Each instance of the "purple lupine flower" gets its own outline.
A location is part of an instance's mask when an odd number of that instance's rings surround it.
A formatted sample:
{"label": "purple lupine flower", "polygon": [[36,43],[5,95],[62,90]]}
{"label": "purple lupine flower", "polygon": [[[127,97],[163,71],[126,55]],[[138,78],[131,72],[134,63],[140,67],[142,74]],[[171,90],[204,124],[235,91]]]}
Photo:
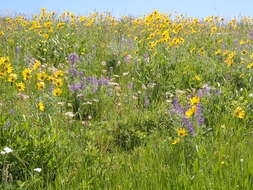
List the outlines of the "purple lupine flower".
{"label": "purple lupine flower", "polygon": [[178,97],[177,97],[173,100],[172,104],[173,102],[173,107],[175,111],[176,112],[182,114],[185,112],[179,103]]}
{"label": "purple lupine flower", "polygon": [[199,127],[203,125],[202,124],[204,123],[204,117],[202,115],[202,110],[201,103],[198,103],[196,106],[196,110],[197,108],[196,113],[197,123]]}
{"label": "purple lupine flower", "polygon": [[221,48],[226,49],[226,45],[223,41],[222,46],[223,47]]}
{"label": "purple lupine flower", "polygon": [[232,41],[234,42],[233,43],[236,45],[240,44],[238,43],[240,42],[236,39]]}
{"label": "purple lupine flower", "polygon": [[147,61],[149,56],[146,52],[143,57],[144,57],[145,61]]}
{"label": "purple lupine flower", "polygon": [[144,55],[145,60],[146,59],[148,58],[148,54],[146,52]]}
{"label": "purple lupine flower", "polygon": [[197,93],[197,96],[201,98],[204,96],[204,92],[203,89],[199,89]]}
{"label": "purple lupine flower", "polygon": [[49,88],[49,92],[52,93],[54,89],[52,86]]}
{"label": "purple lupine flower", "polygon": [[215,94],[219,96],[222,94],[221,90],[219,89],[215,91]]}
{"label": "purple lupine flower", "polygon": [[198,103],[196,106],[196,115],[201,115],[202,113],[201,107],[201,103]]}
{"label": "purple lupine flower", "polygon": [[195,134],[195,132],[193,126],[193,125],[190,121],[185,115],[183,119],[183,124],[187,127],[188,127],[189,132],[193,135]]}
{"label": "purple lupine flower", "polygon": [[204,86],[205,94],[210,95],[211,88],[208,86],[206,86],[205,88]]}
{"label": "purple lupine flower", "polygon": [[4,126],[5,128],[9,128],[11,124],[11,121],[8,119]]}
{"label": "purple lupine flower", "polygon": [[74,92],[75,91],[80,90],[84,87],[83,86],[82,84],[72,84],[74,85],[69,85],[69,89]]}
{"label": "purple lupine flower", "polygon": [[129,63],[132,57],[131,55],[126,55],[125,58],[126,63]]}
{"label": "purple lupine flower", "polygon": [[187,98],[191,99],[193,96],[194,95],[191,94],[187,95]]}
{"label": "purple lupine flower", "polygon": [[128,83],[128,88],[131,89],[133,88],[133,82],[129,82],[131,83]]}
{"label": "purple lupine flower", "polygon": [[93,93],[96,93],[98,88],[96,87],[95,86],[92,90]]}
{"label": "purple lupine flower", "polygon": [[13,109],[9,110],[10,115],[14,115],[15,111],[16,110]]}
{"label": "purple lupine flower", "polygon": [[98,84],[101,85],[108,85],[109,81],[109,80],[103,77],[102,77],[98,80]]}
{"label": "purple lupine flower", "polygon": [[197,118],[197,123],[200,128],[204,123],[205,119],[203,118],[205,117],[199,116]]}
{"label": "purple lupine flower", "polygon": [[16,53],[19,54],[20,54],[20,50],[21,50],[20,46],[17,46],[16,49]]}
{"label": "purple lupine flower", "polygon": [[96,78],[92,77],[87,77],[86,80],[91,84],[97,85],[98,84],[98,80]]}
{"label": "purple lupine flower", "polygon": [[75,53],[71,53],[68,57],[69,62],[72,67],[79,61],[79,56]]}
{"label": "purple lupine flower", "polygon": [[70,69],[67,71],[72,74],[73,77],[75,77],[80,73],[74,68]]}

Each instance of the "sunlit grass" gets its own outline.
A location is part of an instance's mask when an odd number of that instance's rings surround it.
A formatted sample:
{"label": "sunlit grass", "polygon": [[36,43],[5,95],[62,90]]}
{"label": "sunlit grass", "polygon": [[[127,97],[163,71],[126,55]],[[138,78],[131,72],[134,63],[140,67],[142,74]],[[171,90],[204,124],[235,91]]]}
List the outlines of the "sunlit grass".
{"label": "sunlit grass", "polygon": [[88,16],[76,16],[68,11],[61,15],[41,9],[41,13],[28,19],[22,16],[0,18],[0,155],[1,189],[8,189],[179,189],[236,189],[251,190],[253,186],[253,141],[252,137],[253,99],[252,81],[253,57],[253,32],[252,28],[253,18],[241,18],[230,20],[212,16],[202,19],[191,18],[182,16],[172,16],[154,11],[149,15],[141,18],[125,17],[117,19],[107,14],[94,13]]}

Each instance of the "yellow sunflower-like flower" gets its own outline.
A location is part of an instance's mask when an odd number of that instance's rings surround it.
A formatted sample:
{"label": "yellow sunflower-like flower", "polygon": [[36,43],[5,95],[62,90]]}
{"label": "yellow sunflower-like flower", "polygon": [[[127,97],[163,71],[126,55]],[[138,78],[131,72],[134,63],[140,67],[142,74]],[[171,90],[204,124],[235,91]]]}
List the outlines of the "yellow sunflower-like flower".
{"label": "yellow sunflower-like flower", "polygon": [[37,80],[42,81],[46,80],[47,78],[47,74],[45,73],[37,73]]}
{"label": "yellow sunflower-like flower", "polygon": [[55,88],[53,91],[53,95],[56,96],[60,96],[62,94],[62,90],[59,88]]}
{"label": "yellow sunflower-like flower", "polygon": [[45,88],[45,83],[41,81],[42,82],[37,82],[37,84],[36,85],[38,90],[41,90]]}
{"label": "yellow sunflower-like flower", "polygon": [[58,78],[63,76],[64,74],[64,72],[59,70],[59,71],[54,72],[53,74],[55,78]]}
{"label": "yellow sunflower-like flower", "polygon": [[27,68],[25,68],[22,73],[23,79],[25,80],[29,80],[31,77],[31,71],[32,73],[31,69]]}
{"label": "yellow sunflower-like flower", "polygon": [[43,112],[45,108],[44,104],[42,103],[44,102],[39,102],[38,105],[38,109]]}
{"label": "yellow sunflower-like flower", "polygon": [[191,105],[195,105],[199,103],[200,101],[200,97],[196,96],[195,96],[190,99]]}
{"label": "yellow sunflower-like flower", "polygon": [[61,87],[63,84],[63,80],[59,78],[60,79],[55,79],[54,83],[56,87]]}
{"label": "yellow sunflower-like flower", "polygon": [[25,89],[25,84],[21,82],[20,83],[16,83],[16,86],[19,91],[24,91]]}
{"label": "yellow sunflower-like flower", "polygon": [[183,137],[187,135],[187,130],[183,128],[179,128],[178,130],[177,128],[177,134],[179,137]]}
{"label": "yellow sunflower-like flower", "polygon": [[13,73],[9,75],[7,81],[12,83],[16,81],[17,79],[17,74]]}
{"label": "yellow sunflower-like flower", "polygon": [[12,65],[10,64],[6,64],[5,67],[5,71],[8,73],[12,73],[13,69]]}
{"label": "yellow sunflower-like flower", "polygon": [[234,111],[234,116],[238,118],[243,119],[244,118],[246,114],[244,110],[240,107],[237,107]]}
{"label": "yellow sunflower-like flower", "polygon": [[34,62],[34,64],[32,70],[36,70],[41,66],[41,62],[37,60]]}
{"label": "yellow sunflower-like flower", "polygon": [[196,113],[196,109],[197,109],[195,105],[192,106],[192,107],[185,112],[185,114],[187,117],[188,118],[189,118]]}
{"label": "yellow sunflower-like flower", "polygon": [[0,71],[0,78],[3,78],[4,76],[4,72]]}

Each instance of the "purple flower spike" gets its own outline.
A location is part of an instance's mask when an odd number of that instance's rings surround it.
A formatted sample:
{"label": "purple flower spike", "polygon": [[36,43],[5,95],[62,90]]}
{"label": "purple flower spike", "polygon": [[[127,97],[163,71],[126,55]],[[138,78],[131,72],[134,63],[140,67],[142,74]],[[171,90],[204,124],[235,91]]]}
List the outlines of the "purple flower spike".
{"label": "purple flower spike", "polygon": [[219,96],[222,94],[221,89],[220,91],[219,89],[215,91],[215,94]]}
{"label": "purple flower spike", "polygon": [[128,82],[128,87],[129,89],[133,89],[133,83],[131,81],[129,84]]}
{"label": "purple flower spike", "polygon": [[196,113],[197,121],[198,126],[201,127],[203,125],[204,121],[204,117],[202,115],[202,110],[201,103],[199,103],[195,106],[197,107]]}
{"label": "purple flower spike", "polygon": [[204,123],[205,120],[204,119],[202,116],[199,116],[197,119],[197,123],[200,128]]}
{"label": "purple flower spike", "polygon": [[204,91],[201,89],[199,89],[197,95],[198,97],[202,98],[204,94]]}
{"label": "purple flower spike", "polygon": [[69,62],[72,67],[79,61],[79,56],[75,53],[71,53],[68,58]]}
{"label": "purple flower spike", "polygon": [[20,46],[17,46],[16,49],[16,53],[19,54],[20,54],[20,50],[21,50]]}
{"label": "purple flower spike", "polygon": [[183,119],[183,124],[187,127],[188,127],[189,132],[193,135],[195,135],[195,131],[194,130],[193,125],[185,115]]}
{"label": "purple flower spike", "polygon": [[96,87],[92,89],[92,92],[95,93],[97,92],[97,88]]}
{"label": "purple flower spike", "polygon": [[68,72],[71,73],[73,77],[76,77],[77,76],[79,72],[74,68],[70,69],[69,68]]}
{"label": "purple flower spike", "polygon": [[69,89],[74,92],[75,91],[80,90],[84,87],[83,86],[82,84],[72,84],[74,85],[69,85]]}
{"label": "purple flower spike", "polygon": [[103,77],[102,77],[98,80],[98,84],[101,85],[108,85],[109,81],[109,80]]}
{"label": "purple flower spike", "polygon": [[98,85],[98,80],[96,78],[92,77],[87,77],[86,79],[89,83],[94,85]]}
{"label": "purple flower spike", "polygon": [[176,97],[173,101],[173,105],[175,112],[183,114],[185,111],[184,111],[179,103],[178,97]]}
{"label": "purple flower spike", "polygon": [[196,111],[196,115],[201,115],[202,113],[201,108],[201,104],[199,102],[196,106],[197,110]]}

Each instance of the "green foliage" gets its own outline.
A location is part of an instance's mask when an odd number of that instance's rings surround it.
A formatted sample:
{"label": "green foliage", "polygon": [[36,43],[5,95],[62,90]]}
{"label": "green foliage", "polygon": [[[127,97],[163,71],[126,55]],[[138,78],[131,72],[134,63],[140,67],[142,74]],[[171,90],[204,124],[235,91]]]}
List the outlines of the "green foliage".
{"label": "green foliage", "polygon": [[[0,175],[0,189],[46,189],[50,190],[57,189],[169,189],[174,190],[223,189],[234,190],[238,189],[249,190],[253,189],[253,149],[252,131],[253,117],[252,64],[253,52],[252,40],[248,40],[251,26],[250,21],[219,23],[217,18],[211,17],[202,22],[189,18],[180,17],[174,19],[155,12],[143,18],[125,17],[117,20],[109,15],[94,14],[87,17],[77,17],[68,12],[58,16],[52,13],[43,12],[32,19],[16,18],[0,18]],[[24,69],[31,69],[31,78],[24,79]],[[18,74],[15,82],[8,81],[12,73]],[[18,82],[26,85],[24,90],[17,89]],[[38,82],[44,82],[44,88],[38,88]],[[45,79],[38,79],[41,73],[45,73]],[[57,88],[63,93],[55,94]],[[14,68],[6,68],[9,63]],[[37,62],[38,68],[34,69]],[[57,78],[61,81],[58,85]]]}

